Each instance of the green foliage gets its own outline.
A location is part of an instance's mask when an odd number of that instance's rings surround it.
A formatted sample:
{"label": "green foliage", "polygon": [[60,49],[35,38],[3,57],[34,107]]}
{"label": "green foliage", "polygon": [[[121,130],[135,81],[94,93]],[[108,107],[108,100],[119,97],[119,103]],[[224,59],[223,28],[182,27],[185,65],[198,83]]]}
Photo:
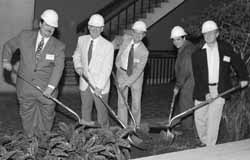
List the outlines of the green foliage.
{"label": "green foliage", "polygon": [[107,129],[101,128],[89,128],[85,126],[81,125],[76,127],[67,125],[61,122],[59,125],[59,131],[55,132],[45,133],[37,138],[36,137],[30,138],[19,132],[11,136],[6,135],[0,138],[0,160],[59,160],[115,160],[125,160],[130,158],[130,145],[127,139],[128,131],[117,127],[112,127]]}

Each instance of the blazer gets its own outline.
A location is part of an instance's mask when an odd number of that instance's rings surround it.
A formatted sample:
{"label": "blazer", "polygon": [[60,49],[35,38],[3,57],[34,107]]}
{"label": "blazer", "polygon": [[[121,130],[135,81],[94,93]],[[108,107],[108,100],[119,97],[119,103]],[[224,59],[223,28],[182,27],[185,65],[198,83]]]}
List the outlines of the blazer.
{"label": "blazer", "polygon": [[[90,63],[89,65],[88,62],[88,51],[91,39],[90,35],[79,36],[76,50],[74,52],[73,57],[74,67],[76,68],[81,67],[84,69],[84,73],[87,77],[92,85],[101,89],[102,89],[102,94],[105,94],[109,92],[110,88],[110,76],[112,69],[113,66],[114,48],[111,42],[110,42],[101,36],[98,37],[95,41],[96,41],[94,45],[95,45],[93,49],[92,56]],[[79,88],[83,91],[87,89],[88,85],[85,80],[81,77],[80,78],[80,84]]]}
{"label": "blazer", "polygon": [[[3,47],[3,59],[10,62],[13,53],[19,48],[21,53],[20,56],[20,63],[18,71],[18,74],[28,81],[44,89],[49,85],[53,85],[56,89],[61,78],[63,72],[65,55],[64,53],[65,49],[65,45],[60,41],[53,37],[50,38],[44,47],[42,51],[42,56],[39,62],[36,65],[35,49],[38,32],[37,30],[31,31],[25,30],[15,37],[5,43]],[[18,78],[17,81],[17,94],[28,93],[32,91],[27,88],[30,88],[30,85],[24,82],[22,79]]]}
{"label": "blazer", "polygon": [[[227,43],[222,41],[218,41],[218,47],[220,60],[219,65],[219,76],[218,89],[218,93],[221,93],[231,88],[232,87],[230,74],[231,70],[230,65],[234,68],[238,75],[240,81],[244,80],[248,80],[248,73],[246,67],[241,59],[240,55],[235,53],[231,45]],[[192,65],[194,77],[195,82],[194,93],[193,95],[195,99],[202,101],[206,100],[205,99],[206,94],[209,93],[208,78],[208,68],[207,61],[206,50],[207,49],[201,49],[203,48],[197,50],[193,55],[192,53]],[[224,96],[224,98],[228,98],[228,96]]]}
{"label": "blazer", "polygon": [[148,49],[145,46],[142,42],[139,42],[139,44],[134,50],[134,56],[133,71],[132,75],[128,76],[127,75],[126,71],[125,71],[121,69],[122,63],[121,55],[123,54],[125,50],[131,42],[132,41],[132,37],[130,35],[126,35],[123,37],[123,41],[119,47],[119,51],[117,56],[116,58],[116,62],[115,62],[117,69],[117,76],[118,82],[130,81],[134,85],[141,85],[143,81],[144,69],[147,62],[148,57],[149,53]]}

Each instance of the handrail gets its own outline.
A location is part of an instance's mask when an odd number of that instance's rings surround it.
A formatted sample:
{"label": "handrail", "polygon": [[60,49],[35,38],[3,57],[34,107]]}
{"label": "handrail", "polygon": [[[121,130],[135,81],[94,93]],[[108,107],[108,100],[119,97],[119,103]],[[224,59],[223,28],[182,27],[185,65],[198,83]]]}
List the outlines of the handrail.
{"label": "handrail", "polygon": [[[115,9],[120,5],[128,1],[129,0],[116,0],[107,5],[103,8],[97,11],[96,13],[98,13],[105,17],[110,13],[110,10],[114,10]],[[88,20],[88,18],[84,20],[84,21],[77,25],[76,33],[78,33],[82,31],[85,26],[87,26]]]}
{"label": "handrail", "polygon": [[[105,19],[105,23],[107,27],[104,28],[104,34],[107,38],[111,38],[113,34],[120,34],[122,30],[128,28],[130,24],[134,22],[137,18],[142,18],[144,14],[151,11],[155,6],[166,0],[128,0],[126,1],[127,3],[123,0],[119,2],[120,8],[118,7],[112,11],[110,9],[108,10],[112,13],[108,13],[106,8],[103,9],[96,13],[99,13],[103,15]],[[87,19],[80,23],[77,27],[77,33],[83,32],[83,33],[87,32],[87,25],[88,21]],[[119,3],[118,2],[112,4],[112,5],[116,5]],[[106,11],[107,14],[104,14],[104,11]],[[128,10],[132,9],[132,11]],[[128,17],[131,16],[133,17]]]}

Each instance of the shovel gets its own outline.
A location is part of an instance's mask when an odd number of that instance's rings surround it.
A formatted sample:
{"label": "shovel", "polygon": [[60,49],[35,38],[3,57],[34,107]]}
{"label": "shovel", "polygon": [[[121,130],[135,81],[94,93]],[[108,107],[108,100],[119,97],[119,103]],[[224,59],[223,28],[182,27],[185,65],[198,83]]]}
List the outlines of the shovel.
{"label": "shovel", "polygon": [[[143,140],[134,135],[130,135],[129,134],[128,139],[131,144],[132,145],[137,148],[142,150],[146,150],[145,145],[143,142]],[[98,95],[94,93],[96,97],[98,97],[107,109],[109,112],[115,119],[120,125],[121,127],[125,129],[127,128],[126,126],[119,118],[110,106],[102,99],[101,95]],[[92,90],[95,90],[95,88],[90,82],[87,77],[83,74],[81,76],[87,83]]]}
{"label": "shovel", "polygon": [[165,130],[167,129],[167,133],[169,133],[165,135],[166,137],[164,139],[170,142],[172,142],[174,137],[173,135],[175,135],[171,132],[171,128],[180,122],[182,118],[190,114],[196,110],[202,107],[203,107],[217,99],[238,89],[242,87],[239,85],[236,86],[219,94],[215,97],[207,100],[202,103],[199,104],[173,117],[168,123],[169,124],[158,126],[151,126],[151,128],[160,129],[158,128]]}
{"label": "shovel", "polygon": [[[114,72],[112,72],[112,75],[115,82],[115,85],[119,93],[120,94],[125,105],[132,120],[133,126],[132,124],[133,128],[133,129],[135,133],[137,136],[140,134],[141,135],[143,135],[138,137],[148,137],[147,138],[147,139],[150,138],[149,134],[139,128],[138,127],[137,125],[134,117],[130,107],[123,93],[121,88],[119,86],[118,81],[116,77]],[[146,129],[147,131],[150,129]]]}
{"label": "shovel", "polygon": [[[169,117],[168,118],[168,122],[171,122],[172,115],[174,110],[175,100],[178,93],[179,92],[176,93],[174,92],[171,102],[170,109]],[[172,143],[175,136],[168,128],[167,132],[163,131],[162,130],[161,134],[164,139],[171,139],[173,140],[169,142]],[[165,138],[168,137],[170,138]]]}
{"label": "shovel", "polygon": [[[77,113],[64,104],[56,98],[51,96],[47,97],[52,100],[56,103],[58,104],[69,112],[75,116],[78,121],[79,124],[85,125],[91,127],[97,127],[97,124],[95,122],[91,121],[89,122],[81,120],[81,119]],[[12,72],[16,74],[17,76],[18,77],[30,85],[38,90],[42,93],[43,93],[43,89],[42,91],[41,87],[38,86],[31,82],[30,82],[20,75],[18,74],[16,70],[12,70]]]}

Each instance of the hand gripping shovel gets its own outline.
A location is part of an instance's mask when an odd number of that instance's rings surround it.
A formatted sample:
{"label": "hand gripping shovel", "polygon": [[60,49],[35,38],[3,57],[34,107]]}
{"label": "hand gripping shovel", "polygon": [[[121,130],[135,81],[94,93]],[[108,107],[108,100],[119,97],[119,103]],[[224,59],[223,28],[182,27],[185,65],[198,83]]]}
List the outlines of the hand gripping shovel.
{"label": "hand gripping shovel", "polygon": [[[121,88],[119,86],[118,81],[116,77],[114,72],[112,72],[112,76],[115,82],[115,87],[116,85],[117,90],[121,96],[124,104],[125,104],[125,105],[132,120],[133,125],[132,126],[135,133],[138,137],[144,137],[148,139],[151,138],[147,132],[142,130],[142,129],[137,126],[136,122],[130,107],[123,93]],[[146,129],[147,131],[150,129]]]}
{"label": "hand gripping shovel", "polygon": [[[96,97],[98,97],[107,109],[109,112],[113,117],[118,122],[122,128],[126,129],[127,128],[126,126],[119,118],[115,113],[111,107],[102,99],[101,95],[98,95],[94,93]],[[130,143],[130,144],[139,149],[144,150],[146,149],[142,139],[141,139],[134,135],[130,135],[129,134],[128,139]],[[82,74],[82,76],[81,77],[88,83],[89,87],[93,90],[95,90],[95,88],[90,82],[86,76]]]}
{"label": "hand gripping shovel", "polygon": [[[96,125],[95,122],[91,121],[89,122],[81,120],[81,119],[78,114],[71,109],[60,101],[54,97],[50,96],[47,98],[49,98],[54,101],[54,102],[58,104],[72,114],[77,118],[79,124],[85,125],[91,127],[97,127],[97,123]],[[42,93],[43,93],[43,91],[40,87],[36,85],[31,82],[30,82],[23,77],[16,72],[18,71],[12,70],[13,74],[14,73],[21,79],[30,85],[38,90]]]}
{"label": "hand gripping shovel", "polygon": [[207,100],[202,103],[199,104],[179,114],[175,116],[169,121],[167,125],[160,126],[156,126],[154,127],[154,126],[151,128],[156,128],[159,129],[159,128],[163,129],[167,129],[169,133],[169,135],[168,133],[165,139],[166,140],[170,142],[172,142],[174,137],[172,132],[172,135],[171,132],[171,128],[181,121],[182,118],[190,114],[194,111],[202,107],[203,107],[217,99],[238,89],[242,87],[239,85],[236,86],[219,94],[215,97]]}

